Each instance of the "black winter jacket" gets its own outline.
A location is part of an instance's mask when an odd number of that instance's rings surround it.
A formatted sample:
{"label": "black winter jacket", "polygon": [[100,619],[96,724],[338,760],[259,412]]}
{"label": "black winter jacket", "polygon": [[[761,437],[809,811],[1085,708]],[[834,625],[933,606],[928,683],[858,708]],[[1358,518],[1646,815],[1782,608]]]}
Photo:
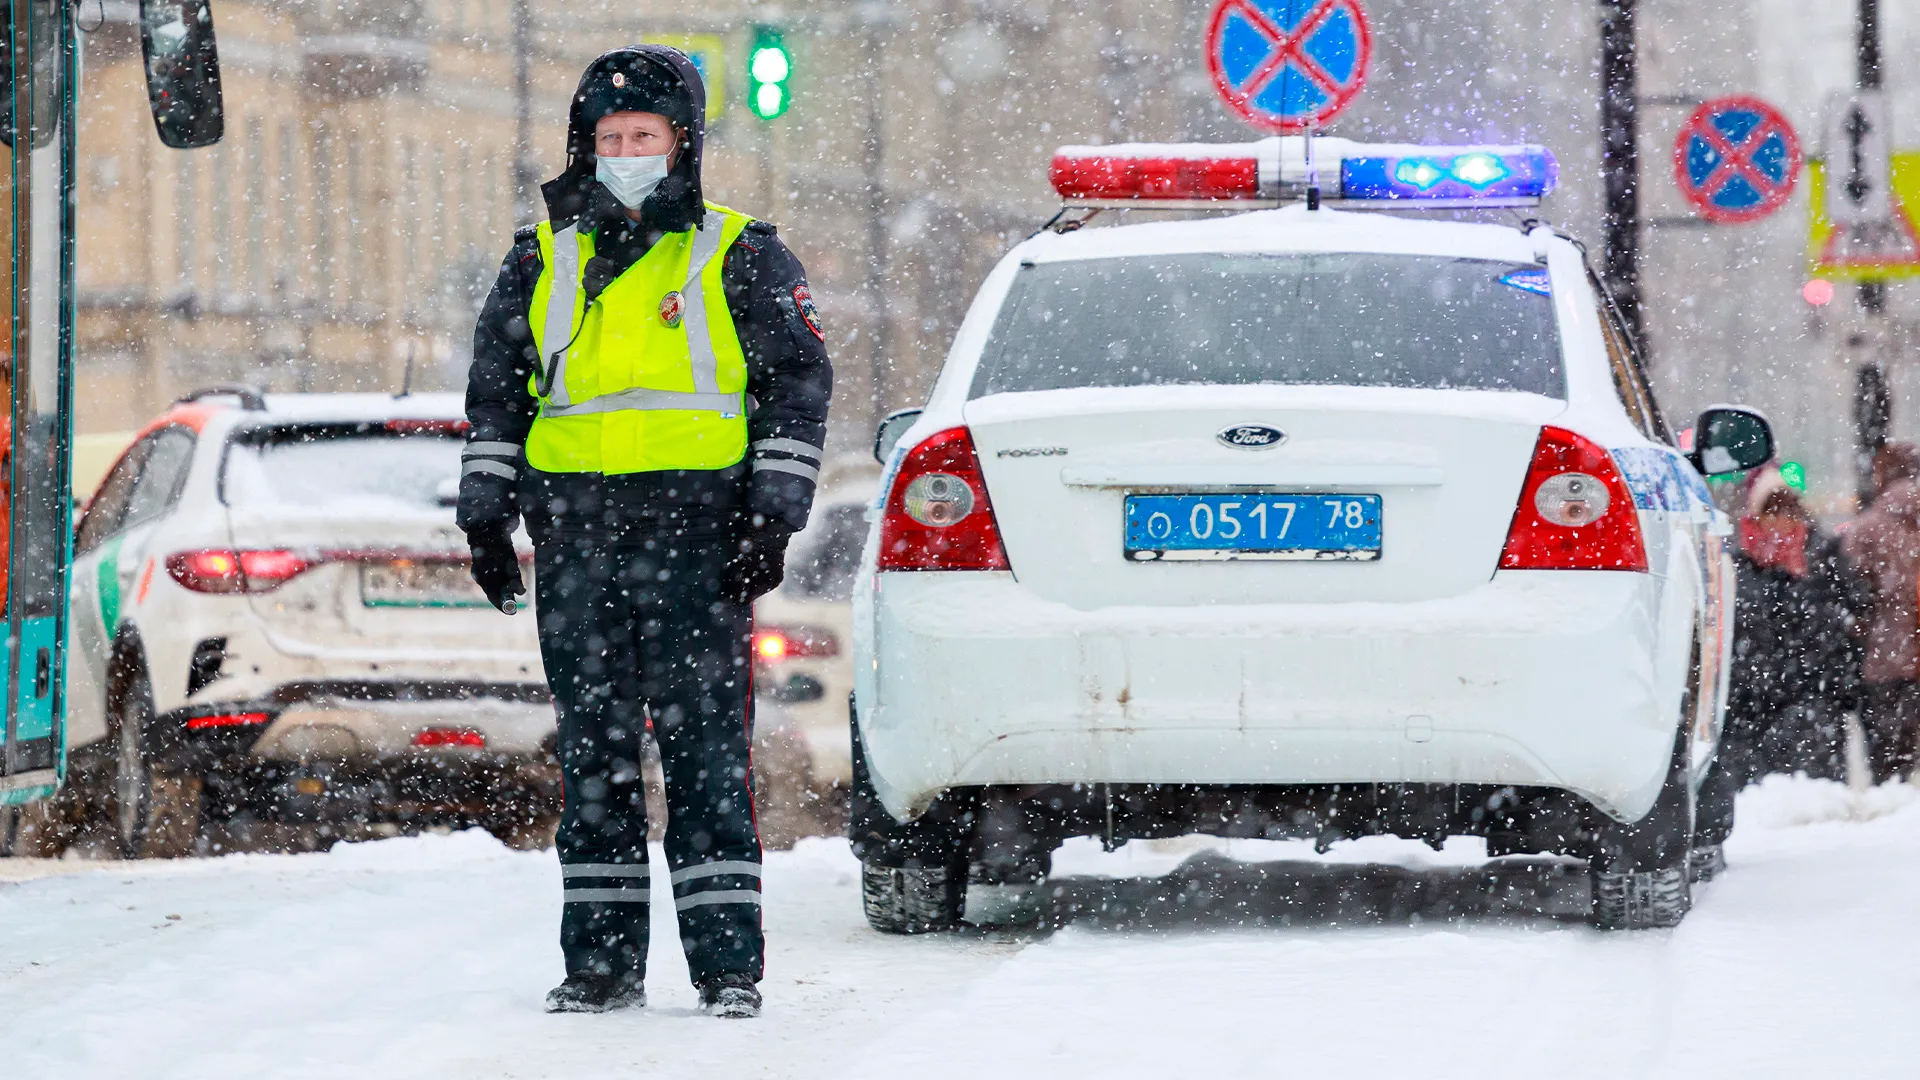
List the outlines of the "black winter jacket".
{"label": "black winter jacket", "polygon": [[[752,527],[756,518],[795,530],[805,526],[814,491],[815,481],[789,471],[753,470],[754,460],[783,459],[818,467],[833,375],[801,265],[767,223],[754,222],[724,256],[722,274],[728,305],[748,364],[749,442],[757,447],[742,464],[725,470],[649,472],[614,476],[537,472],[520,460],[517,496],[511,504],[495,502],[463,481],[459,525],[469,531],[524,515],[533,533],[575,525],[670,525],[675,529],[732,523]],[[527,322],[532,293],[542,267],[533,228],[519,230],[477,324],[467,394],[470,443],[524,444],[539,407],[527,384],[540,355]],[[601,228],[596,250],[612,249],[634,262],[650,245],[645,235],[618,222]],[[766,447],[767,440],[790,440],[813,448],[813,452]]]}
{"label": "black winter jacket", "polygon": [[1807,542],[1808,574],[1801,576],[1758,565],[1743,552],[1734,553],[1737,590],[1729,708],[1732,722],[1763,731],[1782,710],[1797,705],[1823,706],[1831,715],[1856,707],[1860,691],[1864,627],[1873,605],[1865,580],[1840,551],[1836,539],[1814,532]]}
{"label": "black winter jacket", "polygon": [[[722,275],[727,302],[748,365],[748,459],[729,469],[649,472],[618,475],[540,472],[527,466],[522,448],[539,409],[528,378],[543,361],[528,320],[531,298],[542,269],[534,227],[519,229],[476,326],[466,405],[470,426],[457,520],[468,533],[510,526],[522,516],[536,538],[556,531],[691,532],[797,531],[806,524],[821,458],[832,378],[822,330],[800,262],[779,240],[772,225],[754,221],[723,256]],[[636,45],[610,51],[594,61],[583,75],[569,121],[567,169],[541,189],[554,229],[576,222],[595,229],[595,254],[623,272],[648,251],[662,228],[720,227],[702,208],[700,167],[704,137],[704,85],[689,58],[662,45]],[[594,176],[592,127],[584,110],[591,86],[610,71],[636,65],[680,82],[688,139],[669,176],[642,207],[644,223],[636,225]]]}

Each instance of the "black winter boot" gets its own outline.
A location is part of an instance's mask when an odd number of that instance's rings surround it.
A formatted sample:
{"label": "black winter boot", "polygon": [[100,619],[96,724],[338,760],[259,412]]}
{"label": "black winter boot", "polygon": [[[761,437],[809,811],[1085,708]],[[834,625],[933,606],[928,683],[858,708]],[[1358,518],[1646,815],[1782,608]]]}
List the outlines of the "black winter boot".
{"label": "black winter boot", "polygon": [[598,1013],[620,1008],[644,1006],[646,1002],[644,986],[639,976],[621,976],[582,971],[569,974],[562,984],[550,991],[546,998],[546,1011],[552,1013],[567,1012]]}
{"label": "black winter boot", "polygon": [[726,1018],[747,1018],[759,1016],[764,1001],[753,980],[747,975],[736,973],[724,973],[698,986],[702,1007],[711,1015]]}

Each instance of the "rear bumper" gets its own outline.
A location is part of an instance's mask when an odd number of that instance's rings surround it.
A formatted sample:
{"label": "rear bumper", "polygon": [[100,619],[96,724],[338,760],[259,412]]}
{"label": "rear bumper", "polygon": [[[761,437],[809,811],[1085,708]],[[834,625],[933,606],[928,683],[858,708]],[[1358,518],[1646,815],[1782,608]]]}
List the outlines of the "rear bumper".
{"label": "rear bumper", "polygon": [[[555,722],[551,705],[535,698],[536,687],[494,686],[495,696],[421,697],[421,686],[387,683],[370,699],[364,686],[360,698],[301,699],[299,686],[264,700],[193,705],[156,718],[156,730],[163,734],[163,764],[203,777],[215,817],[251,816],[286,822],[396,822],[414,824],[482,823],[501,816],[558,812],[558,772],[554,757]],[[457,731],[484,745],[415,745],[416,736],[427,730],[443,736]],[[195,728],[193,720],[208,716],[248,721]]]}
{"label": "rear bumper", "polygon": [[[156,726],[183,758],[204,761],[240,756],[286,762],[327,761],[362,769],[387,763],[401,766],[427,759],[451,761],[516,761],[543,758],[555,729],[555,716],[544,687],[517,684],[367,683],[322,682],[286,685],[258,699],[220,702],[196,702],[158,717]],[[460,733],[480,745],[446,745],[448,734]],[[421,746],[417,741],[423,734],[440,745]],[[206,727],[209,717],[221,721]]]}
{"label": "rear bumper", "polygon": [[1461,597],[1405,604],[1317,604],[1079,610],[1034,598],[1006,573],[884,574],[873,598],[875,641],[863,644],[856,668],[872,659],[872,682],[863,684],[858,719],[877,795],[896,818],[914,815],[945,789],[970,786],[1087,783],[1245,785],[1373,784],[1510,785],[1568,790],[1616,818],[1637,819],[1652,806],[1669,766],[1680,699],[1658,678],[1655,581],[1647,574],[1596,572],[1505,572]]}

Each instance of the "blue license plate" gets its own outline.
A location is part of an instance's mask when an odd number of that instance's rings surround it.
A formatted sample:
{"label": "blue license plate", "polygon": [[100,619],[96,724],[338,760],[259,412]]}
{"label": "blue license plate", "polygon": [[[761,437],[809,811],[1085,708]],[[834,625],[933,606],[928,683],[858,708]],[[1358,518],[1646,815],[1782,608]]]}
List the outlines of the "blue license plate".
{"label": "blue license plate", "polygon": [[1381,496],[1358,494],[1225,493],[1185,495],[1129,495],[1125,502],[1125,553],[1131,561],[1182,560],[1313,560],[1378,561],[1382,548]]}

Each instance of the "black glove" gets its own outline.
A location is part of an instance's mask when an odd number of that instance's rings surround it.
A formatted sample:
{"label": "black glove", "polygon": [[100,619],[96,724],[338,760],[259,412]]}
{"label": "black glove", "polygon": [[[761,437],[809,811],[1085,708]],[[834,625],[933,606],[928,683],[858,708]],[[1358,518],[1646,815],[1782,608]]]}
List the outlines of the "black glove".
{"label": "black glove", "polygon": [[775,523],[747,532],[740,539],[737,553],[727,566],[723,586],[724,594],[735,603],[748,604],[778,587],[784,579],[784,563],[791,530]]}
{"label": "black glove", "polygon": [[514,614],[518,606],[513,598],[524,595],[525,589],[518,558],[509,532],[506,528],[495,527],[468,531],[467,536],[471,553],[471,571],[473,579],[486,595],[490,603],[505,614]]}

